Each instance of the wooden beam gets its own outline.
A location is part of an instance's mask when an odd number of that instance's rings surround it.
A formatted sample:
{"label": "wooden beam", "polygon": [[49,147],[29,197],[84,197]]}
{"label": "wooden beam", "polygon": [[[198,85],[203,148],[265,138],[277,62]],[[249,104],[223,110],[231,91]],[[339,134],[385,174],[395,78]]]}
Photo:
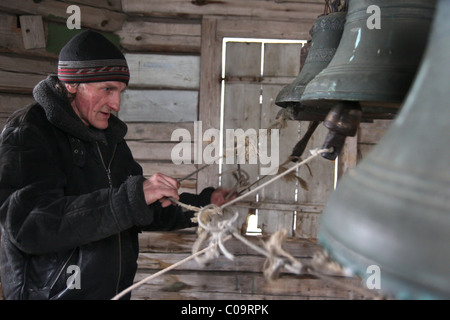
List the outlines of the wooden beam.
{"label": "wooden beam", "polygon": [[175,89],[198,90],[200,81],[200,56],[174,55],[148,54],[126,54],[125,57],[127,60],[131,76],[129,84],[129,88],[142,88]]}
{"label": "wooden beam", "polygon": [[121,0],[110,0],[106,1],[90,0],[71,0],[70,2],[74,4],[78,4],[95,7],[121,12],[122,10]]}
{"label": "wooden beam", "polygon": [[[221,95],[220,86],[221,82],[222,54],[222,39],[216,38],[216,31],[218,22],[216,18],[205,17],[202,21],[202,34],[201,65],[199,108],[199,119],[202,123],[203,129],[213,128],[220,129],[220,101]],[[197,180],[197,193],[209,186],[218,187],[218,165],[214,164],[198,173]],[[205,141],[203,147],[206,147],[207,143]]]}
{"label": "wooden beam", "polygon": [[[198,237],[196,228],[190,228],[176,231],[146,232],[139,233],[140,252],[167,253],[192,253],[192,246]],[[292,255],[298,258],[312,258],[314,253],[321,249],[317,243],[302,239],[291,237],[287,237],[283,244],[283,248]],[[240,241],[235,238],[231,238],[226,244],[226,248],[232,253],[238,256],[247,255],[257,255],[259,254],[249,247],[244,245]],[[269,236],[246,236],[246,239],[252,243],[259,246],[264,242],[269,240]]]}
{"label": "wooden beam", "polygon": [[[42,59],[38,57],[33,58],[20,56],[16,55],[6,54],[0,54],[0,70],[13,72],[17,73],[32,74],[46,75],[57,72],[57,59]],[[26,77],[26,75],[23,76]]]}
{"label": "wooden beam", "polygon": [[[309,299],[363,299],[372,297],[355,288],[363,289],[361,281],[358,277],[346,277],[336,270],[320,270],[327,275],[328,279],[322,279],[310,274],[294,275],[281,268],[280,278],[269,282],[262,273],[266,258],[256,251],[235,238],[231,238],[224,244],[228,251],[236,257],[233,262],[222,255],[212,260],[205,266],[200,265],[194,260],[187,261],[178,267],[147,282],[133,291],[131,299],[180,299],[184,300],[197,299],[208,299],[212,300],[225,299],[253,300],[276,299],[294,300]],[[137,282],[184,259],[192,254],[192,246],[197,238],[196,227],[172,232],[143,232],[139,235],[140,251],[138,262],[138,270],[135,281]],[[315,254],[323,249],[315,242],[296,238],[289,237],[281,244],[284,250],[303,263],[312,262]],[[247,235],[246,239],[255,245],[260,247],[270,238],[264,236],[252,237]]]}
{"label": "wooden beam", "polygon": [[57,54],[47,52],[44,48],[30,49],[25,49],[22,36],[22,30],[18,26],[18,19],[19,19],[16,15],[12,15],[4,13],[0,13],[0,52],[8,52],[20,54],[26,54],[28,55],[32,54],[35,56],[49,57],[57,59]]}
{"label": "wooden beam", "polygon": [[358,149],[357,136],[355,136],[346,138],[344,145],[340,154],[337,160],[337,179],[339,180],[342,176],[355,167],[358,161]]}
{"label": "wooden beam", "polygon": [[22,35],[25,49],[46,48],[46,41],[44,27],[42,17],[43,16],[23,15],[19,17],[22,31]]}
{"label": "wooden beam", "polygon": [[50,73],[55,73],[57,70],[57,62],[54,60],[36,58],[34,59],[26,57],[17,56],[13,56],[9,54],[2,54],[0,57],[0,91],[5,92],[14,93],[31,94],[33,89],[40,81],[45,79]]}
{"label": "wooden beam", "polygon": [[[275,281],[269,282],[262,273],[248,273],[237,270],[225,272],[205,271],[173,271],[158,277],[133,290],[131,300],[240,300],[329,300],[354,300],[372,298],[359,294],[356,290],[348,289],[347,284],[354,287],[361,286],[361,280],[356,278],[335,277],[341,285],[322,279],[317,279],[311,276],[305,275],[300,276],[285,274]],[[134,281],[140,281],[154,273],[150,271],[139,270]]]}
{"label": "wooden beam", "polygon": [[[180,266],[177,270],[202,271],[226,271],[230,272],[238,270],[241,272],[253,272],[257,273],[262,271],[262,268],[266,259],[264,256],[258,256],[257,251],[250,255],[235,255],[235,260],[231,262],[228,258],[221,256],[213,260],[210,264],[203,266],[198,263],[194,260],[191,260]],[[192,254],[190,253],[177,254],[171,253],[139,253],[139,268],[147,270],[159,270],[171,265],[188,257]],[[311,263],[312,257],[300,258],[297,260],[304,263]],[[228,247],[226,244],[225,246],[228,251]]]}
{"label": "wooden beam", "polygon": [[143,21],[126,21],[121,30],[116,33],[121,39],[121,45],[126,49],[132,51],[170,52],[185,53],[199,53],[201,45],[201,26],[199,22],[185,22],[181,21],[171,22],[159,22]]}
{"label": "wooden beam", "polygon": [[324,3],[319,1],[291,2],[282,2],[262,0],[245,1],[239,0],[206,1],[202,1],[172,0],[158,1],[160,0],[149,0],[145,1],[137,0],[122,0],[122,6],[125,13],[132,14],[143,14],[147,16],[163,17],[200,17],[206,15],[238,16],[243,17],[261,18],[273,20],[303,20],[301,19],[313,20],[324,11]]}
{"label": "wooden beam", "polygon": [[[171,155],[172,149],[178,144],[173,142],[162,143],[144,142],[132,141],[128,141],[129,146],[135,159],[139,161],[158,160],[171,161]],[[185,160],[186,160],[186,164],[192,163],[193,155],[191,152],[191,155],[183,155]]]}
{"label": "wooden beam", "polygon": [[389,128],[393,122],[393,120],[383,120],[377,119],[370,123],[361,123],[358,132],[358,143],[375,144],[379,142]]}
{"label": "wooden beam", "polygon": [[29,104],[33,102],[34,100],[31,94],[29,95],[24,95],[4,94],[0,94],[0,108],[2,116],[3,117],[7,118],[8,117],[14,112],[22,107],[24,107]]}
{"label": "wooden beam", "polygon": [[322,204],[313,204],[277,203],[266,201],[262,202],[246,201],[240,201],[232,206],[239,207],[250,208],[266,210],[285,211],[293,211],[313,213],[319,214],[323,211],[324,205]]}
{"label": "wooden beam", "polygon": [[144,171],[144,175],[149,176],[154,174],[158,172],[165,174],[172,177],[176,179],[183,178],[190,174],[196,170],[196,166],[193,164],[184,164],[176,165],[171,162],[161,162],[139,161]]}
{"label": "wooden beam", "polygon": [[131,122],[127,123],[128,129],[127,135],[124,137],[128,140],[135,140],[161,142],[167,142],[171,141],[171,137],[174,130],[179,129],[184,129],[188,131],[193,138],[194,136],[194,122],[159,123],[139,122]]}
{"label": "wooden beam", "polygon": [[[0,10],[17,14],[24,14],[41,15],[47,19],[50,20],[62,22],[66,22],[70,15],[66,12],[69,5],[68,3],[58,1],[50,0],[37,1],[31,0],[23,0],[19,1],[15,0],[2,0],[0,3]],[[81,25],[85,27],[103,31],[109,31],[111,32],[120,30],[127,16],[125,14],[101,8],[97,8],[89,6],[80,5],[81,17]]]}
{"label": "wooden beam", "polygon": [[257,38],[307,40],[311,39],[311,36],[309,32],[316,18],[316,15],[314,18],[294,21],[278,21],[267,18],[267,20],[254,18],[250,19],[244,19],[236,17],[228,17],[225,19],[218,19],[217,35],[219,38],[224,37],[232,37]]}
{"label": "wooden beam", "polygon": [[24,74],[12,72],[4,71],[0,71],[0,92],[14,93],[31,94],[34,88],[40,81],[45,79],[47,76],[32,74]]}
{"label": "wooden beam", "polygon": [[118,116],[124,121],[129,122],[135,121],[138,122],[146,121],[153,122],[191,122],[197,120],[198,92],[189,90],[126,90],[122,95],[121,109]]}

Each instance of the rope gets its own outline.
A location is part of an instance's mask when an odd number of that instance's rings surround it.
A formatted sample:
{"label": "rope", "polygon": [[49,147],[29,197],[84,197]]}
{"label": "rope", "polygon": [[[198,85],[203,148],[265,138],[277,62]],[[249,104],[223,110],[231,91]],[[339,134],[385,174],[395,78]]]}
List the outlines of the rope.
{"label": "rope", "polygon": [[241,200],[251,194],[265,187],[269,184],[273,182],[295,170],[302,165],[307,163],[314,159],[314,158],[322,153],[328,153],[333,152],[331,148],[327,149],[316,149],[310,150],[311,156],[304,160],[296,164],[290,168],[286,170],[280,174],[275,176],[271,179],[262,184],[254,189],[249,191],[246,193],[228,202],[221,206],[222,209],[231,205]]}
{"label": "rope", "polygon": [[[263,188],[293,171],[302,165],[309,162],[322,153],[327,152],[332,152],[332,149],[315,149],[310,151],[311,152],[311,156],[272,178],[254,189],[247,192],[226,203],[219,207],[214,205],[210,205],[200,209],[197,215],[197,221],[200,227],[198,230],[199,236],[193,247],[194,255],[202,243],[211,235],[211,243],[216,244],[216,245],[212,251],[207,253],[203,257],[195,259],[201,264],[205,264],[212,259],[219,256],[219,248],[223,254],[231,260],[233,260],[233,256],[226,249],[223,245],[222,238],[230,233],[248,245],[250,244],[234,230],[232,232],[232,224],[237,218],[237,214],[227,222],[220,222],[219,218],[224,217],[223,212],[225,208],[239,201]],[[205,212],[208,212],[207,221],[203,219]],[[264,253],[265,256],[273,257],[273,255]],[[260,250],[253,248],[257,251],[261,252]]]}
{"label": "rope", "polygon": [[171,270],[188,261],[205,252],[211,248],[207,247],[200,251],[196,254],[189,256],[186,258],[152,275],[147,277],[124,290],[112,298],[111,300],[117,300],[121,298],[121,297],[147,282]]}
{"label": "rope", "polygon": [[[203,264],[210,260],[219,256],[221,251],[228,259],[233,260],[234,256],[224,247],[224,242],[233,236],[256,251],[268,258],[265,264],[265,275],[270,278],[275,278],[279,271],[283,266],[293,273],[301,274],[302,264],[281,248],[281,240],[286,236],[286,231],[281,230],[274,234],[266,245],[264,249],[254,245],[239,234],[233,226],[238,217],[238,213],[229,219],[222,219],[225,217],[223,212],[225,208],[235,203],[295,170],[302,165],[307,163],[322,153],[332,152],[332,149],[315,149],[310,151],[312,156],[296,164],[282,173],[273,177],[273,178],[252,190],[226,203],[219,207],[213,204],[200,208],[185,204],[171,197],[170,200],[188,210],[197,211],[197,221],[199,225],[199,236],[193,246],[193,254],[186,258],[142,280],[134,284],[111,299],[117,300],[124,295],[148,281],[173,269],[187,261],[195,258],[199,262]],[[211,239],[209,246],[199,251],[198,250],[203,242],[208,238],[209,234]]]}

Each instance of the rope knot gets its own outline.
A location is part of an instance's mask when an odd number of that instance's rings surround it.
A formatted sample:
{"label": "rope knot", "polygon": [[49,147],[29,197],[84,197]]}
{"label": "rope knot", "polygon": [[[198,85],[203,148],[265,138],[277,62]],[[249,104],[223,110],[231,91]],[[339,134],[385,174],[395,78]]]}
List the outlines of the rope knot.
{"label": "rope knot", "polygon": [[197,218],[199,226],[198,231],[199,235],[193,246],[192,251],[194,255],[199,250],[201,245],[209,238],[210,245],[210,249],[208,250],[201,256],[196,257],[197,262],[202,265],[206,265],[211,260],[220,256],[221,251],[228,259],[233,260],[234,256],[225,248],[224,243],[226,237],[234,233],[236,228],[233,224],[238,219],[238,212],[230,218],[225,216],[221,207],[211,204],[199,210]]}
{"label": "rope knot", "polygon": [[267,251],[267,259],[264,264],[263,268],[265,277],[270,280],[277,279],[281,269],[283,266],[292,273],[296,274],[300,274],[302,271],[302,263],[296,259],[282,248],[282,244],[287,236],[287,229],[282,229],[274,233],[270,238],[264,245],[264,246]]}

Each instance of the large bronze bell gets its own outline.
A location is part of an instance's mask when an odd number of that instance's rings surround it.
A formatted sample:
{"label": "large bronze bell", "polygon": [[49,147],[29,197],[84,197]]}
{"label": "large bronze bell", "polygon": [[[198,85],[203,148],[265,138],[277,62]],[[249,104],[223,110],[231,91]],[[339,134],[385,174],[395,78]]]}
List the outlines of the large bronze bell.
{"label": "large bronze bell", "polygon": [[[425,48],[435,7],[435,0],[349,0],[345,26],[337,51],[326,68],[307,84],[300,99],[303,113],[325,116],[331,112],[328,117],[337,121],[333,123],[329,121],[323,124],[330,130],[323,147],[333,149],[332,153],[322,154],[326,158],[333,160],[339,155],[348,132],[355,132],[360,121],[371,121],[375,119],[389,119],[394,118],[414,78]],[[379,28],[371,26],[368,21],[372,19],[379,19]],[[343,124],[347,127],[353,126],[353,130],[348,130],[344,133],[339,128]],[[374,6],[380,10],[373,12],[367,9]],[[350,118],[353,123],[344,123],[346,118]]]}
{"label": "large bronze bell", "polygon": [[[310,113],[298,113],[302,111],[300,99],[306,85],[321,71],[328,65],[335,53],[342,35],[344,28],[346,12],[334,12],[326,15],[319,16],[314,23],[311,32],[312,37],[305,61],[301,68],[300,72],[294,81],[290,84],[284,87],[278,94],[274,104],[284,108],[293,108],[297,118],[291,120],[301,120],[305,121],[312,120],[318,120],[319,118]],[[322,116],[319,120],[323,120]]]}
{"label": "large bronze bell", "polygon": [[441,0],[438,4],[427,48],[413,84],[394,122],[378,144],[354,169],[342,177],[328,201],[321,220],[318,237],[319,242],[329,253],[333,259],[362,277],[370,288],[374,288],[375,271],[378,270],[379,289],[385,294],[401,299],[450,299],[450,86],[450,0]]}
{"label": "large bronze bell", "polygon": [[[343,34],[337,50],[328,66],[306,85],[300,100],[307,112],[327,114],[331,107],[338,101],[357,101],[360,105],[365,118],[387,118],[396,114],[413,80],[425,48],[435,7],[435,0],[349,0],[346,21]],[[380,29],[373,28],[368,24],[373,15],[367,8],[374,5],[379,8],[379,14]]]}

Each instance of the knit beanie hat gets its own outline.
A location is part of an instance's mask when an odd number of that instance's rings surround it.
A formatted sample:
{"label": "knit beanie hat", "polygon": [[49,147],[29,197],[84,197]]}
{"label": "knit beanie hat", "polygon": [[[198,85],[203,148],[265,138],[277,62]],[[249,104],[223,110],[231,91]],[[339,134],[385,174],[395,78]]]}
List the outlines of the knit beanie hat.
{"label": "knit beanie hat", "polygon": [[121,81],[128,85],[130,76],[128,66],[125,57],[116,46],[99,33],[89,30],[78,34],[71,39],[61,50],[59,55],[58,72],[58,76],[59,80],[69,83],[103,82],[104,81]]}

